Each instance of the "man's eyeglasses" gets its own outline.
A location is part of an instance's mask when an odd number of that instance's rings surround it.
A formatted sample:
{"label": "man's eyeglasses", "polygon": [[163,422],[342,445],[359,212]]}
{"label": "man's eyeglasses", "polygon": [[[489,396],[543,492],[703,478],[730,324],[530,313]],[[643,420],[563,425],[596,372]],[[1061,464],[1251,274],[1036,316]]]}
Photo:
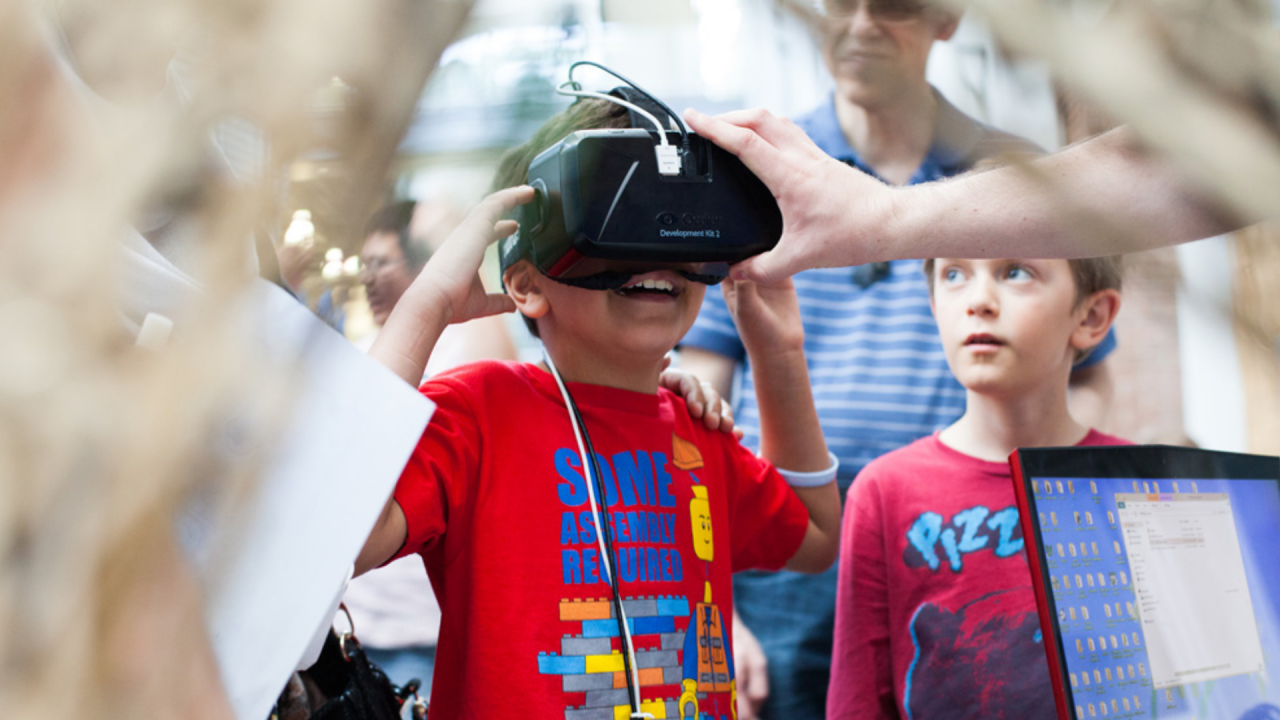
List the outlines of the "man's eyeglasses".
{"label": "man's eyeglasses", "polygon": [[376,257],[366,260],[362,258],[360,263],[359,270],[360,274],[376,275],[380,273],[385,269],[393,267],[402,264],[404,260],[400,259],[380,257]]}
{"label": "man's eyeglasses", "polygon": [[823,6],[827,17],[833,19],[848,19],[856,14],[860,6],[865,5],[869,15],[876,19],[893,22],[903,22],[913,20],[921,16],[934,5],[918,0],[825,0]]}

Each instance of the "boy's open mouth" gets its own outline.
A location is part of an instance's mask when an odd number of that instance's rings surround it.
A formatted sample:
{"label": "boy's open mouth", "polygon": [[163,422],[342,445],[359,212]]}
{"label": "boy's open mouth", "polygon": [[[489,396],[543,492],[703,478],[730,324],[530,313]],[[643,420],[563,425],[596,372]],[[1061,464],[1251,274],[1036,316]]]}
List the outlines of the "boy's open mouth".
{"label": "boy's open mouth", "polygon": [[[657,266],[612,268],[606,267],[587,274],[570,276],[547,275],[552,281],[583,289],[618,292],[626,289],[629,296],[644,293],[656,296],[680,297],[687,283],[694,282],[710,286],[720,283],[728,274],[728,264],[719,262],[678,264],[661,264]],[[663,280],[667,285],[646,284],[647,280]]]}
{"label": "boy's open mouth", "polygon": [[619,295],[628,296],[656,295],[660,296],[677,297],[681,291],[669,280],[651,277],[641,277],[633,280],[629,283],[614,291]]}

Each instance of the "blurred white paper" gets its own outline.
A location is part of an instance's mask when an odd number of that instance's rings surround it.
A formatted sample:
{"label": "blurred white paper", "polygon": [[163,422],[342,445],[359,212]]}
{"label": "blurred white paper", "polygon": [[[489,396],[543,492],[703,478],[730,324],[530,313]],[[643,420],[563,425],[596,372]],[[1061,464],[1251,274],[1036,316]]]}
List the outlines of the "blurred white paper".
{"label": "blurred white paper", "polygon": [[[207,617],[211,640],[231,703],[239,720],[264,720],[287,679],[319,628],[331,622],[333,601],[346,580],[349,570],[435,408],[411,386],[363,354],[281,289],[263,282],[252,292],[247,320],[259,340],[262,356],[269,361],[289,360],[295,364],[296,404],[240,531],[242,537],[228,562],[219,561],[207,602]],[[202,520],[196,516],[186,527],[199,528]]]}

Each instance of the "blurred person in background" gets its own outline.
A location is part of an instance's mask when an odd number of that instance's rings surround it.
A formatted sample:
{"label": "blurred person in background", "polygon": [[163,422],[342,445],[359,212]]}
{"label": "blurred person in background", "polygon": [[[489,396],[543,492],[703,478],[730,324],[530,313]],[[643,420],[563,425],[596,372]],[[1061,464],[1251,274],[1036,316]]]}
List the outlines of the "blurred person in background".
{"label": "blurred person in background", "polygon": [[[965,392],[949,371],[930,309],[928,290],[919,259],[808,271],[794,276],[805,330],[805,348],[817,406],[828,445],[839,457],[842,494],[867,462],[953,423],[965,410]],[[894,186],[924,183],[962,173],[987,157],[1040,152],[1033,144],[982,124],[960,113],[926,81],[925,67],[933,42],[950,38],[960,18],[954,11],[918,0],[827,0],[821,54],[835,81],[835,93],[826,104],[795,122],[826,155]],[[735,575],[735,660],[739,681],[739,718],[823,719],[830,671],[837,573],[833,570],[820,575],[752,572]],[[682,343],[682,366],[729,397],[737,371],[741,380],[734,399],[735,416],[748,444],[758,447],[760,437],[755,392],[743,347],[720,293],[708,293],[698,320]],[[1111,385],[1105,358],[1116,342],[1110,335],[1088,364],[1074,372],[1072,405],[1081,422],[1096,425],[1110,403]]]}
{"label": "blurred person in background", "polygon": [[303,304],[311,308],[320,319],[340,333],[345,333],[345,288],[324,288],[313,303],[307,291],[306,283],[307,277],[318,270],[317,258],[319,257],[316,246],[308,242],[300,244],[281,243],[273,246],[275,261],[277,265],[280,284]]}
{"label": "blurred person in background", "polygon": [[[371,660],[378,664],[395,684],[402,685],[415,678],[422,681],[421,695],[430,695],[441,612],[419,556],[413,554],[351,581],[343,600],[352,616],[356,633]],[[383,207],[370,218],[360,256],[361,274],[374,322],[379,329],[433,252],[461,222],[463,216],[447,201],[437,200],[420,202],[400,201]],[[485,359],[516,360],[516,353],[501,315],[447,326],[430,358],[424,378],[464,363]],[[376,330],[355,343],[367,352],[377,335]]]}
{"label": "blurred person in background", "polygon": [[[367,300],[375,325],[379,328],[384,324],[394,306],[425,264],[431,252],[424,243],[414,241],[410,236],[410,225],[417,205],[413,200],[391,203],[377,211],[367,223],[365,238],[360,254],[360,281],[365,286]],[[357,343],[366,351],[376,337],[376,332]]]}
{"label": "blurred person in background", "polygon": [[[367,225],[365,241],[360,254],[360,279],[364,286],[374,323],[379,329],[433,252],[462,220],[462,214],[447,200],[402,201],[391,204],[377,211]],[[431,375],[467,362],[488,359],[515,359],[515,349],[502,317],[496,317],[448,327],[431,358],[426,375]],[[357,341],[357,346],[366,351],[371,347],[377,336],[376,330]]]}

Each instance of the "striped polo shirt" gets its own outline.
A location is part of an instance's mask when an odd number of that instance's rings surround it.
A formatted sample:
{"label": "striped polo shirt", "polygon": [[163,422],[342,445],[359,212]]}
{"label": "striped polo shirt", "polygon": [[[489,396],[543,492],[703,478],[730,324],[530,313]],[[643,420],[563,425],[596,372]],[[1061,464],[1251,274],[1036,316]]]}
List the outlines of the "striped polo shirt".
{"label": "striped polo shirt", "polygon": [[[965,410],[965,391],[949,370],[930,308],[928,289],[919,260],[893,261],[870,285],[856,281],[857,268],[826,268],[803,271],[794,277],[805,333],[805,349],[817,412],[829,447],[840,459],[840,485],[844,489],[869,461],[955,422]],[[909,184],[933,181],[963,172],[980,159],[1007,151],[1039,152],[1032,144],[969,119],[935,93],[940,106],[934,144]],[[708,291],[698,319],[681,344],[725,355],[738,363],[734,392],[736,422],[745,432],[744,443],[757,451],[760,444],[760,423],[755,390],[745,352],[720,291]],[[874,175],[849,145],[839,127],[833,100],[796,122],[828,154]],[[1113,334],[1086,360],[1086,364],[1099,362],[1116,345]]]}

